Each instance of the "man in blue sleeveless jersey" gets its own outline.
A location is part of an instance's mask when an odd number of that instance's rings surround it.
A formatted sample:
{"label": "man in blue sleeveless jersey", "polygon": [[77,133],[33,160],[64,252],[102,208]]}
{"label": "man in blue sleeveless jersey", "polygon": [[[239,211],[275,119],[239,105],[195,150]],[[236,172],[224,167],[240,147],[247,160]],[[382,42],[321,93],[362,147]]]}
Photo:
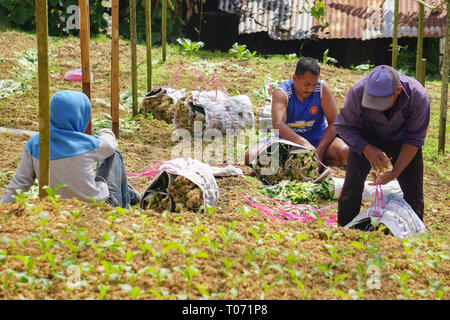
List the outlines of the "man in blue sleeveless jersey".
{"label": "man in blue sleeveless jersey", "polygon": [[[336,131],[334,127],[334,122],[338,113],[336,102],[328,86],[324,81],[319,79],[320,73],[320,66],[314,58],[305,57],[298,62],[292,80],[285,81],[274,90],[272,100],[272,121],[274,129],[279,129],[279,135],[285,139],[304,146],[315,151],[322,162],[328,165],[341,166],[345,165],[349,148],[340,138],[336,137]],[[326,126],[325,119],[327,120],[328,126]]]}

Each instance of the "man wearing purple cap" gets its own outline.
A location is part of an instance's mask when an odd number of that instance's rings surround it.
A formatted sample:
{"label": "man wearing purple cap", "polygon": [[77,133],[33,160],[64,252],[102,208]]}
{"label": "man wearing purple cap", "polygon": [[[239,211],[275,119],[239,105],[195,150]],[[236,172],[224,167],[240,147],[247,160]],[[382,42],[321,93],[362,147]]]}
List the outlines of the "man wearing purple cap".
{"label": "man wearing purple cap", "polygon": [[[345,227],[360,211],[364,183],[371,168],[377,171],[388,170],[390,157],[394,168],[378,176],[378,184],[385,184],[392,180],[397,178],[405,199],[422,221],[423,219],[424,204],[423,193],[423,165],[422,150],[430,118],[430,104],[428,96],[422,85],[414,79],[399,73],[390,66],[380,65],[372,70],[370,74],[362,77],[351,87],[334,125],[339,136],[351,147],[348,155],[346,176],[338,206],[338,224]],[[364,229],[368,224],[356,226]]]}

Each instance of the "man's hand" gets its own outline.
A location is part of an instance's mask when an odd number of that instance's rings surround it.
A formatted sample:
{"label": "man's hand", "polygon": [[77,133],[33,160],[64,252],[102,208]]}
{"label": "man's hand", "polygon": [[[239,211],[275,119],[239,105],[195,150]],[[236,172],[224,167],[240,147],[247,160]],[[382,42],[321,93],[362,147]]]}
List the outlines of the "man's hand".
{"label": "man's hand", "polygon": [[[399,176],[393,171],[387,171],[379,176],[378,179],[378,184],[382,185],[386,184],[391,181],[397,178]],[[368,184],[371,186],[375,186],[376,184],[377,178],[375,174],[376,173],[372,173],[372,178],[373,182]]]}
{"label": "man's hand", "polygon": [[362,152],[371,165],[374,170],[378,171],[382,171],[389,168],[389,160],[385,154],[379,149],[372,145],[368,144],[364,147],[363,152]]}

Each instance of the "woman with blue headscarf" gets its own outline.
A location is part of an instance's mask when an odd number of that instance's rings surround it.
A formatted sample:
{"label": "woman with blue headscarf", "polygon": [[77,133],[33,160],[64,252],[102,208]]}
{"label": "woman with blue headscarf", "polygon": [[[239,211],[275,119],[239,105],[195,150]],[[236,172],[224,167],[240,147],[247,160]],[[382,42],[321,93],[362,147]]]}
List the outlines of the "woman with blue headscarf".
{"label": "woman with blue headscarf", "polygon": [[[83,93],[75,91],[64,90],[56,93],[50,101],[50,187],[55,190],[56,186],[64,184],[57,192],[63,199],[74,198],[89,202],[91,197],[99,201],[104,201],[113,206],[127,207],[129,204],[133,205],[139,202],[140,195],[128,184],[122,156],[116,150],[118,146],[114,133],[108,129],[101,129],[97,135],[89,135],[84,133],[89,123],[91,114],[91,105],[87,96]],[[0,202],[15,202],[16,188],[26,191],[34,184],[34,180],[39,176],[39,133],[28,140],[22,152],[21,160],[14,176]],[[97,163],[97,169],[94,173],[94,164]]]}

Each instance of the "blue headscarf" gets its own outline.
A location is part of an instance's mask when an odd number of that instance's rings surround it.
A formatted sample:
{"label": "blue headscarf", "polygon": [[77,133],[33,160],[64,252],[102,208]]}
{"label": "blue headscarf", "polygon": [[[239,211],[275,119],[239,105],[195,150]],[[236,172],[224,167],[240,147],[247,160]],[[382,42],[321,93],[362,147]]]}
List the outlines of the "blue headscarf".
{"label": "blue headscarf", "polygon": [[[98,148],[101,139],[97,136],[92,136],[84,133],[89,123],[91,114],[91,104],[88,98],[84,93],[70,90],[63,90],[56,93],[52,98],[50,102],[50,160],[56,160],[75,156]],[[26,147],[33,157],[39,159],[39,133],[27,141]]]}

